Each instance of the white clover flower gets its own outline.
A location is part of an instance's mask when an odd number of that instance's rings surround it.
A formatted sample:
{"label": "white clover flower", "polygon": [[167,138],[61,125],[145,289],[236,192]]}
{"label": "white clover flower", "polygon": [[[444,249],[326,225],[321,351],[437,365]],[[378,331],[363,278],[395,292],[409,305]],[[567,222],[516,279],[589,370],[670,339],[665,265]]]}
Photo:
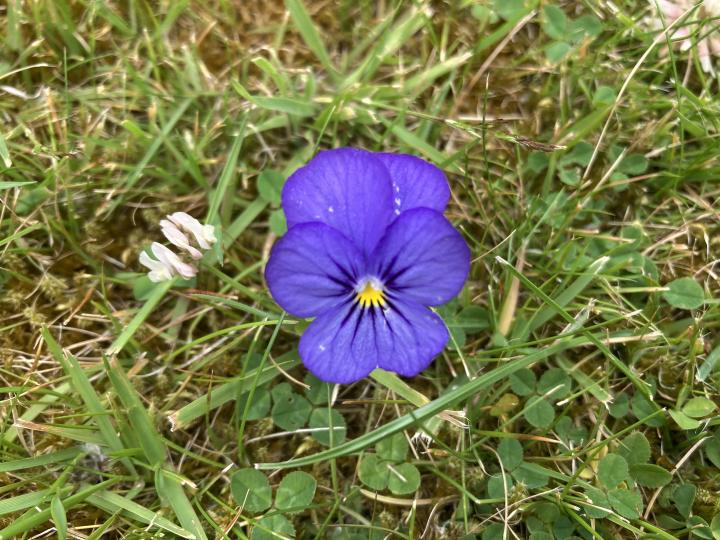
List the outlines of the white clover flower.
{"label": "white clover flower", "polygon": [[176,212],[166,217],[180,229],[185,232],[190,233],[194,236],[196,241],[200,247],[205,250],[210,249],[217,240],[213,225],[203,225],[196,219],[184,212]]}
{"label": "white clover flower", "polygon": [[[203,225],[196,219],[184,212],[176,212],[160,221],[161,230],[166,239],[172,244],[190,255],[192,259],[197,260],[203,257],[203,250],[209,250],[217,240],[214,227],[210,225]],[[194,265],[183,261],[178,255],[167,247],[157,242],[153,242],[150,248],[155,258],[143,251],[139,257],[139,262],[150,270],[148,274],[149,279],[154,282],[162,282],[177,276],[189,279],[195,276],[198,271]]]}
{"label": "white clover flower", "polygon": [[157,242],[152,242],[151,249],[153,254],[157,260],[151,258],[146,252],[142,252],[139,258],[139,262],[151,270],[148,275],[149,279],[154,282],[159,282],[167,280],[177,275],[187,279],[194,277],[197,273],[197,269],[193,266],[182,261],[175,253],[165,246]]}
{"label": "white clover flower", "polygon": [[[699,61],[704,72],[715,75],[713,64],[713,57],[720,57],[720,32],[718,28],[719,21],[711,20],[701,29],[696,42],[691,35],[693,31],[693,21],[720,17],[720,0],[705,0],[701,7],[691,16],[686,19],[684,24],[678,28],[671,34],[671,38],[680,41],[680,51],[686,51],[696,45]],[[695,3],[691,0],[649,0],[653,10],[653,25],[657,28],[667,27],[679,19],[692,8]],[[661,12],[656,12],[658,7]]]}

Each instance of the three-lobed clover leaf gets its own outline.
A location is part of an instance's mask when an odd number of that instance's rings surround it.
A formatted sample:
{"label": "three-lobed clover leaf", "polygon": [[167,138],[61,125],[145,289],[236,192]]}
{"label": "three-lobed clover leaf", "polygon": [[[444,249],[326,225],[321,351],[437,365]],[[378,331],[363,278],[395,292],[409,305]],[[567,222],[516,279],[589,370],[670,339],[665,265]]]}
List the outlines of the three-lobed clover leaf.
{"label": "three-lobed clover leaf", "polygon": [[420,487],[421,479],[419,471],[413,464],[405,462],[409,448],[403,433],[398,433],[379,442],[376,446],[376,454],[366,454],[362,459],[358,468],[358,476],[365,485],[377,491],[381,491],[387,488],[396,495],[401,495],[415,492]]}
{"label": "three-lobed clover leaf", "polygon": [[308,426],[312,437],[320,443],[326,446],[335,446],[345,441],[347,428],[342,414],[328,405],[332,386],[308,374],[304,380],[308,387],[303,396],[293,391],[291,386],[286,382],[276,385],[271,391],[273,402],[271,415],[274,423],[280,428],[289,431],[295,431]]}
{"label": "three-lobed clover leaf", "polygon": [[253,469],[241,469],[233,474],[230,479],[231,492],[236,503],[242,507],[245,511],[252,513],[258,513],[267,510],[272,505],[272,491],[266,476],[260,471]]}
{"label": "three-lobed clover leaf", "polygon": [[[236,503],[241,507],[244,512],[255,514],[268,510],[272,505],[272,489],[266,476],[260,471],[253,469],[242,469],[235,472],[231,477],[231,492]],[[316,492],[317,482],[311,475],[301,471],[294,471],[285,476],[278,486],[275,498],[275,509],[280,512],[289,513],[302,511],[311,505]],[[271,512],[256,521],[252,530],[251,539],[260,540],[276,539],[278,532],[291,537],[296,534],[292,524],[283,514],[276,512]]]}

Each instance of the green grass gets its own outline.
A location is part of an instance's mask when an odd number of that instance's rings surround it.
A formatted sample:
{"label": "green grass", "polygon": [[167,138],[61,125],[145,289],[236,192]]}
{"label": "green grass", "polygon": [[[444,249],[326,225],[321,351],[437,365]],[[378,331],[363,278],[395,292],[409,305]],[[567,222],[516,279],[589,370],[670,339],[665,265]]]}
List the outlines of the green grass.
{"label": "green grass", "polygon": [[[672,38],[654,31],[645,20],[653,8],[645,1],[313,2],[147,1],[11,0],[0,7],[0,485],[0,538],[279,538],[648,538],[720,538],[720,416],[720,320],[717,266],[720,232],[720,105],[717,80],[702,73],[696,51],[666,50]],[[410,381],[380,371],[352,386],[331,387],[308,377],[297,356],[297,339],[308,323],[286,316],[269,295],[262,274],[271,245],[285,227],[277,193],[284,179],[321,149],[346,145],[416,154],[445,169],[454,195],[447,216],[462,231],[474,254],[470,278],[459,298],[438,309],[451,330],[452,342],[427,371]],[[137,261],[140,251],[160,238],[159,219],[182,210],[217,226],[223,235],[194,280],[152,286]],[[696,39],[717,30],[718,20],[684,20]]]}

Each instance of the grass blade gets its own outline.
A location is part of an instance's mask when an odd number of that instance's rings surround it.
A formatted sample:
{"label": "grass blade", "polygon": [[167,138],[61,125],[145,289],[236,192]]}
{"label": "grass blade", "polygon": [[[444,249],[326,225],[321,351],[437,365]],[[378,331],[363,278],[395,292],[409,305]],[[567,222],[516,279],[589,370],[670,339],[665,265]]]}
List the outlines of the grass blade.
{"label": "grass blade", "polygon": [[331,76],[336,76],[337,72],[332,63],[323,41],[317,28],[310,17],[302,1],[303,0],[286,0],[285,4],[295,25],[305,42]]}
{"label": "grass blade", "polygon": [[127,498],[107,490],[103,490],[90,496],[88,502],[112,514],[120,512],[127,518],[134,519],[152,527],[163,529],[177,536],[184,538],[194,538],[193,534],[175,524],[169,520],[154,512]]}

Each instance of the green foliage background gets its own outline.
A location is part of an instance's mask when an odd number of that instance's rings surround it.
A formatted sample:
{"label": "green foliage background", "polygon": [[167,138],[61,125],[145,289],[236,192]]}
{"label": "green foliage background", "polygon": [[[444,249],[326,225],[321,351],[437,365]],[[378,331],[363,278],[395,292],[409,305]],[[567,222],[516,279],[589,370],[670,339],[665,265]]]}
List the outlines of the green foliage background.
{"label": "green foliage background", "polygon": [[[212,1],[9,0],[0,6],[0,402],[0,538],[279,538],[587,538],[720,539],[717,496],[720,490],[718,253],[720,233],[717,80],[701,71],[696,49],[681,52],[651,24],[656,8],[643,0],[591,1]],[[408,381],[383,372],[351,386],[331,387],[305,374],[297,356],[297,339],[307,323],[285,316],[267,293],[262,272],[272,243],[286,228],[278,197],[287,176],[321,149],[344,145],[417,154],[446,170],[453,194],[448,216],[474,251],[470,280],[458,299],[439,309],[453,336],[445,351],[423,375]],[[159,219],[173,211],[186,211],[217,226],[223,239],[205,259],[197,279],[152,286],[136,259],[159,236]],[[695,41],[717,30],[718,21],[691,16],[685,24]]]}

